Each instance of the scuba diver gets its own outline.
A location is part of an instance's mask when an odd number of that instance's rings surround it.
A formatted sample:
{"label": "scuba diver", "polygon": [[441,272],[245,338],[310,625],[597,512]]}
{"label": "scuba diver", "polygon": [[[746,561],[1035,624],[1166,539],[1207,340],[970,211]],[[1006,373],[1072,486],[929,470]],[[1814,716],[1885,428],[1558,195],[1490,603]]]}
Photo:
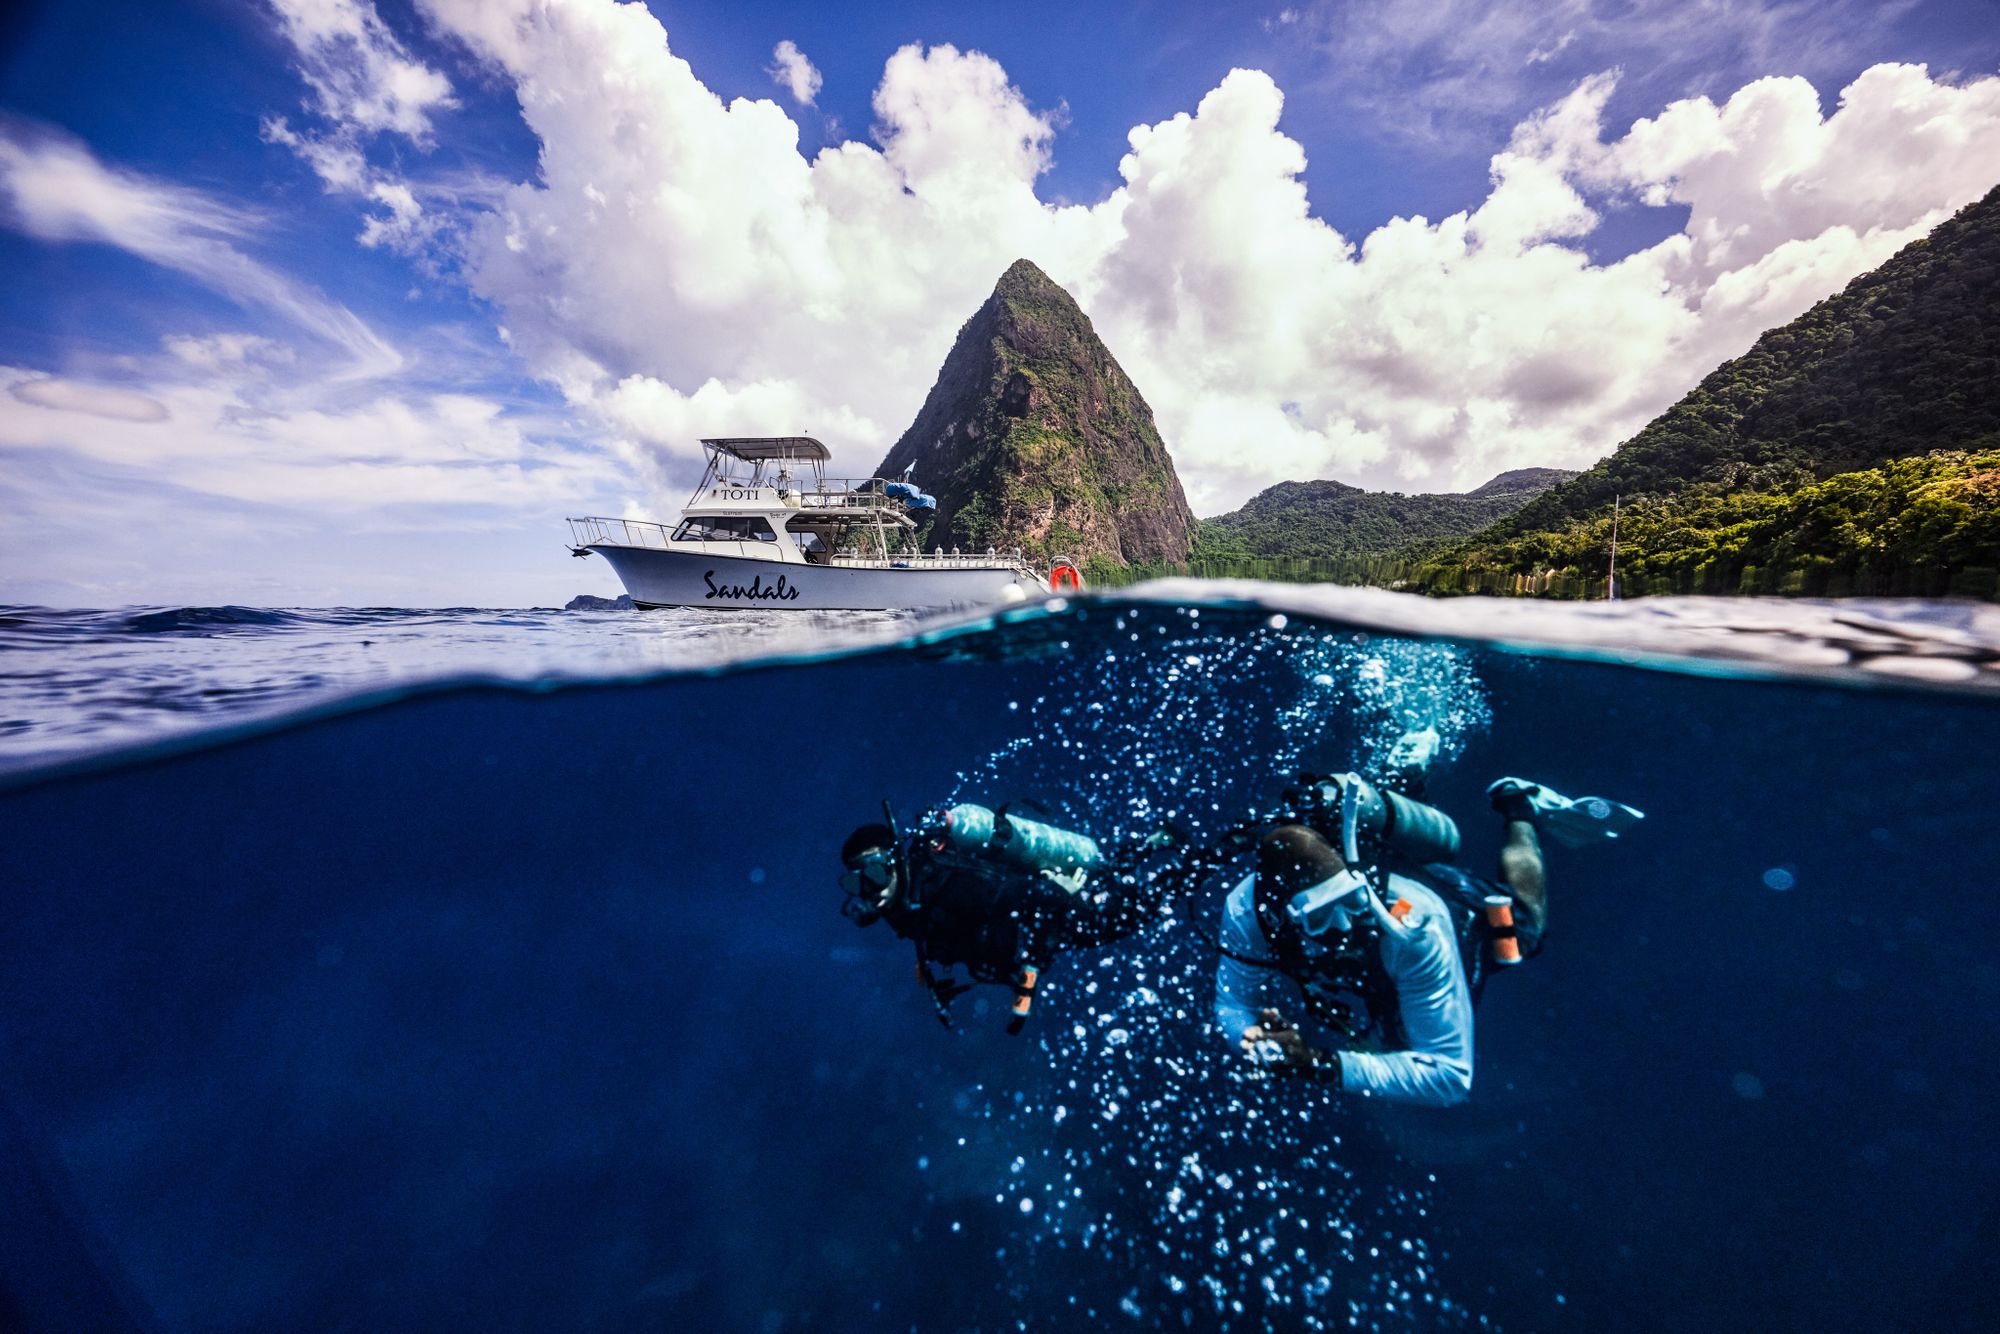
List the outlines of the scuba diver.
{"label": "scuba diver", "polygon": [[[1505,777],[1488,787],[1489,799],[1506,826],[1497,883],[1452,866],[1461,842],[1455,821],[1412,797],[1346,773],[1326,780],[1302,774],[1302,787],[1287,793],[1292,816],[1255,830],[1256,869],[1229,892],[1223,916],[1214,1013],[1225,1037],[1263,1070],[1327,1080],[1350,1092],[1410,1104],[1453,1106],[1469,1098],[1473,1072],[1473,1010],[1489,969],[1512,967],[1539,953],[1548,917],[1542,833],[1574,848],[1616,837],[1644,817],[1638,810],[1601,798],[1569,799],[1540,783]],[[1279,1006],[1289,993],[1336,1042],[1318,1047]],[[1422,768],[1406,786],[1420,791]]]}
{"label": "scuba diver", "polygon": [[[1172,915],[1174,898],[1197,885],[1211,866],[1168,826],[1108,857],[1092,837],[968,802],[932,811],[908,839],[900,837],[889,804],[884,802],[885,823],[858,827],[842,845],[844,914],[863,928],[880,920],[915,947],[917,978],[930,995],[941,1023],[951,1027],[950,1008],[955,998],[979,984],[1003,985],[1014,993],[1008,1033],[1019,1033],[1030,1013],[1040,977],[1064,951],[1112,944]],[[954,970],[962,966],[968,980],[958,980]]]}

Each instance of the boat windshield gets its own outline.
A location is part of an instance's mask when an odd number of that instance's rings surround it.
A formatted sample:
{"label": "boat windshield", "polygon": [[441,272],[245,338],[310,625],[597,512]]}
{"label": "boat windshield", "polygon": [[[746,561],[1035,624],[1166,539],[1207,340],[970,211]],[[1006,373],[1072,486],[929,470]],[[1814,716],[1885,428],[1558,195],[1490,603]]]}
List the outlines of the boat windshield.
{"label": "boat windshield", "polygon": [[704,516],[685,519],[674,532],[671,540],[676,542],[691,541],[744,541],[748,540],[775,542],[778,536],[766,519],[750,516]]}

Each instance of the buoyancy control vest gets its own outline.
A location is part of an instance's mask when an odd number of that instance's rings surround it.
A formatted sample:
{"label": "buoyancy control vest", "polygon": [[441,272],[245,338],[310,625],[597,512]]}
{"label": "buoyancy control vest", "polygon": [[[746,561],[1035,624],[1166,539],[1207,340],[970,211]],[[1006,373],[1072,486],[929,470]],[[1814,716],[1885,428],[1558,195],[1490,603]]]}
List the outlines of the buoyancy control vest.
{"label": "buoyancy control vest", "polygon": [[[1472,887],[1452,865],[1462,843],[1456,823],[1442,811],[1401,793],[1378,787],[1351,773],[1324,779],[1303,773],[1285,796],[1295,819],[1340,848],[1347,863],[1363,871],[1394,917],[1411,909],[1391,891],[1390,872],[1424,883],[1443,902],[1474,1001],[1483,991],[1488,927]],[[1280,894],[1261,875],[1252,894],[1256,918],[1279,970],[1294,979],[1314,1016],[1358,1044],[1402,1045],[1404,1039],[1396,983],[1382,963],[1378,929],[1367,925],[1319,948],[1311,947]]]}
{"label": "buoyancy control vest", "polygon": [[1403,1035],[1396,984],[1381,960],[1380,941],[1374,929],[1364,927],[1345,934],[1323,948],[1309,948],[1305,933],[1287,912],[1287,898],[1267,876],[1257,876],[1252,890],[1255,917],[1271,955],[1271,963],[1298,986],[1308,1011],[1320,1022],[1343,1034],[1353,1045],[1399,1046]]}
{"label": "buoyancy control vest", "polygon": [[[916,977],[932,1000],[937,1018],[946,1028],[952,1027],[951,1008],[956,998],[980,983],[1010,987],[1014,993],[1009,1031],[1017,1033],[1026,1021],[1044,959],[1039,942],[1044,916],[1026,898],[1020,873],[956,865],[937,857],[920,837],[904,855],[908,887],[916,892],[908,900],[883,911],[882,918],[900,936],[913,942]],[[967,981],[955,976],[962,968]]]}
{"label": "buoyancy control vest", "polygon": [[[1286,794],[1300,821],[1340,847],[1346,862],[1363,868],[1378,892],[1394,911],[1387,878],[1391,871],[1421,882],[1437,894],[1450,916],[1454,937],[1475,998],[1483,978],[1487,944],[1498,924],[1490,922],[1484,889],[1454,865],[1463,842],[1456,821],[1436,808],[1407,795],[1368,782],[1355,773],[1324,779],[1301,773],[1299,786]],[[1504,930],[1511,940],[1513,930],[1510,917]],[[1280,914],[1289,926],[1289,914]]]}

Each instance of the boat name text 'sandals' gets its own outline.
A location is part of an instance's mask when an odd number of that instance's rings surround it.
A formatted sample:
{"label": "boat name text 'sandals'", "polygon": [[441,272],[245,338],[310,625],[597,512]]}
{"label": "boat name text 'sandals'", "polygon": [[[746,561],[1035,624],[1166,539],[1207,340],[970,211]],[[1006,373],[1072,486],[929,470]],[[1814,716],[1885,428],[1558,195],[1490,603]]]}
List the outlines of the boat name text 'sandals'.
{"label": "boat name text 'sandals'", "polygon": [[717,585],[713,570],[704,571],[703,578],[708,590],[704,599],[739,598],[786,601],[799,599],[800,589],[790,585],[786,575],[780,574],[772,586],[763,585],[761,575],[755,575],[748,585]]}

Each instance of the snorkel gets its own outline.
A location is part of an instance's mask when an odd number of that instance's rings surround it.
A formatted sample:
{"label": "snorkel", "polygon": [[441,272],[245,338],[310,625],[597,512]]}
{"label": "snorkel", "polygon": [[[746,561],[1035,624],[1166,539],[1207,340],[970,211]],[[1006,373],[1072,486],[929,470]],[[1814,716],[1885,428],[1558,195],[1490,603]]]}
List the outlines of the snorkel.
{"label": "snorkel", "polygon": [[1380,869],[1363,860],[1361,842],[1364,831],[1379,843],[1412,860],[1447,859],[1456,854],[1460,838],[1455,823],[1438,810],[1393,792],[1384,792],[1352,772],[1318,780],[1307,779],[1307,788],[1296,800],[1310,821],[1311,812],[1327,813],[1337,805],[1339,812],[1339,852],[1345,869],[1293,895],[1286,906],[1289,915],[1309,937],[1320,938],[1330,931],[1345,935],[1364,914],[1395,939],[1407,939],[1413,932],[1387,906],[1374,884]]}
{"label": "snorkel", "polygon": [[1355,774],[1346,774],[1337,779],[1342,792],[1342,853],[1351,873],[1360,881],[1359,892],[1379,927],[1393,938],[1406,939],[1413,933],[1389,910],[1367,875],[1354,869],[1361,865],[1358,844],[1364,805],[1372,806],[1379,828],[1407,809],[1431,813],[1449,829],[1451,850],[1455,853],[1458,840],[1458,829],[1441,813],[1391,793],[1386,802],[1382,794]]}

